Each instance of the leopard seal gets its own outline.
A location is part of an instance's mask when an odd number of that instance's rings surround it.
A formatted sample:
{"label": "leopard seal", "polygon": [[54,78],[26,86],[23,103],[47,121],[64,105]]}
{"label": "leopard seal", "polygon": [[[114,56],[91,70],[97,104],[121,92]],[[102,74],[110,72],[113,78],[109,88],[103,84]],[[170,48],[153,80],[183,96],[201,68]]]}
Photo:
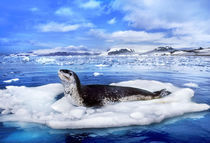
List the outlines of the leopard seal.
{"label": "leopard seal", "polygon": [[79,78],[76,73],[70,70],[65,69],[61,69],[58,71],[58,75],[62,82],[64,87],[64,93],[65,97],[68,97],[73,104],[79,106],[91,107],[98,106],[102,106],[109,103],[118,102],[128,101],[145,100],[160,98],[169,94],[170,94],[170,92],[165,90],[166,89],[159,90],[161,91],[152,92],[145,90],[136,88],[119,86],[105,85],[101,85],[97,84],[93,85],[82,85],[80,82]]}

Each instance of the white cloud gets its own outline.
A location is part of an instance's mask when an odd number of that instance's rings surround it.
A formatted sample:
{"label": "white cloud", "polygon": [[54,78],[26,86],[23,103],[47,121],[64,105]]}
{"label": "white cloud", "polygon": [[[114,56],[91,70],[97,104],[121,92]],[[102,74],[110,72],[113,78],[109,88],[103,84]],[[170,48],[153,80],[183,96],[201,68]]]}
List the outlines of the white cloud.
{"label": "white cloud", "polygon": [[6,43],[10,41],[10,39],[6,38],[0,38],[0,42],[2,43]]}
{"label": "white cloud", "polygon": [[196,19],[196,23],[202,20],[206,20],[205,15],[209,13],[209,10],[205,11],[205,2],[195,1],[171,0],[169,1],[167,0],[131,0],[133,1],[127,0],[115,0],[112,6],[114,10],[118,10],[123,12],[125,14],[124,19],[125,21],[129,22],[130,25],[138,28],[153,29],[158,28],[162,28],[166,29],[175,28],[184,22],[188,22]]}
{"label": "white cloud", "polygon": [[56,15],[65,16],[69,16],[73,15],[73,14],[72,10],[68,7],[62,7],[57,10],[55,12]]}
{"label": "white cloud", "polygon": [[172,29],[172,37],[166,39],[160,39],[163,40],[159,42],[161,42],[174,44],[174,47],[181,46],[181,45],[187,47],[205,47],[209,46],[210,33],[209,35],[210,30],[208,24],[209,26],[210,21],[206,20],[205,22],[188,22],[180,24],[180,26],[176,28]]}
{"label": "white cloud", "polygon": [[[210,14],[209,16],[210,9],[206,6],[210,3],[207,1],[193,1],[173,0],[167,1],[169,0],[131,0],[133,1],[127,0],[115,0],[112,4],[113,10],[121,11],[124,15],[123,20],[127,22],[129,26],[134,27],[138,29],[149,31],[156,29],[163,31],[162,33],[166,35],[158,39],[158,36],[154,42],[152,38],[150,41],[152,43],[170,45],[178,48],[187,47],[209,46],[210,32]],[[170,37],[166,36],[170,35]]]}
{"label": "white cloud", "polygon": [[36,12],[40,10],[36,7],[34,7],[30,8],[31,13],[32,12]]}
{"label": "white cloud", "polygon": [[76,30],[81,26],[78,24],[73,24],[73,25],[61,23],[51,22],[50,23],[44,24],[39,25],[38,28],[39,29],[43,32],[67,32]]}
{"label": "white cloud", "polygon": [[106,23],[111,24],[115,24],[116,22],[116,18],[113,18],[111,19]]}
{"label": "white cloud", "polygon": [[106,34],[104,29],[90,29],[88,33],[91,35],[96,36],[94,37],[106,39],[110,36],[107,34],[107,32]]}
{"label": "white cloud", "polygon": [[38,42],[40,41],[28,40],[30,41],[25,41],[29,44],[31,45],[29,46],[43,47],[51,47],[54,45],[52,43]]}
{"label": "white cloud", "polygon": [[50,23],[42,24],[39,25],[35,28],[38,28],[40,31],[45,32],[65,32],[74,31],[78,29],[83,27],[84,28],[90,28],[94,27],[94,24],[90,23],[86,23],[72,24],[61,23],[53,22],[48,22]]}
{"label": "white cloud", "polygon": [[164,33],[158,32],[154,33],[150,33],[145,31],[136,31],[132,30],[122,31],[118,31],[110,33],[106,33],[105,30],[101,29],[92,29],[88,32],[91,34],[99,38],[102,38],[109,42],[113,42],[130,43],[147,42],[153,42],[158,41],[164,37],[165,36]]}
{"label": "white cloud", "polygon": [[164,34],[162,33],[150,33],[143,31],[136,31],[130,30],[128,31],[120,31],[114,32],[110,35],[111,39],[117,40],[125,42],[140,42],[153,41],[153,42],[160,39],[164,37]]}
{"label": "white cloud", "polygon": [[88,2],[82,3],[81,2],[80,7],[87,9],[94,9],[100,7],[100,2],[95,0],[89,0]]}
{"label": "white cloud", "polygon": [[[199,46],[204,47],[209,47],[209,43],[210,35],[208,34],[203,34],[198,32],[200,31],[196,30],[195,32],[197,33],[192,36],[191,34],[187,34],[186,35],[187,31],[183,31],[182,35],[168,37],[166,32],[156,32],[136,31],[132,30],[122,31],[117,31],[110,33],[104,31],[106,30],[102,29],[91,29],[88,33],[98,38],[106,40],[104,41],[108,43],[109,43],[110,47],[114,47],[117,48],[118,46],[123,47],[132,48],[132,46],[138,51],[140,51],[150,49],[150,50],[159,46],[164,46],[168,45],[173,47],[176,48],[199,47]],[[175,30],[173,33],[175,35]]]}
{"label": "white cloud", "polygon": [[88,22],[89,23],[83,23],[79,25],[82,27],[86,27],[91,28],[96,26],[92,23]]}

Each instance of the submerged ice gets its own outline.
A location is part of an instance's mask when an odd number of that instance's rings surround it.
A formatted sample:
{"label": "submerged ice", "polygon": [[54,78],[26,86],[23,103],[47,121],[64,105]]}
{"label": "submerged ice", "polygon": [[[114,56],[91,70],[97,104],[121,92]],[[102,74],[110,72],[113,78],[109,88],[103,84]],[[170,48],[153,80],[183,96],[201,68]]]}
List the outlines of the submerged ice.
{"label": "submerged ice", "polygon": [[14,82],[20,80],[18,78],[13,78],[15,79],[6,80],[2,82],[9,83]]}
{"label": "submerged ice", "polygon": [[61,84],[50,84],[37,87],[13,86],[7,86],[5,90],[0,90],[0,108],[1,110],[0,121],[18,121],[33,122],[37,123],[44,124],[52,128],[61,129],[86,128],[95,128],[116,127],[134,125],[148,125],[154,123],[159,123],[165,119],[173,117],[182,115],[186,113],[196,112],[201,111],[208,110],[210,106],[206,104],[199,104],[190,100],[194,95],[194,91],[189,88],[179,88],[169,83],[165,83],[157,81],[141,80],[133,80],[117,83],[113,83],[113,85],[128,86],[145,89],[153,92],[164,88],[172,92],[170,95],[160,99],[158,99],[143,101],[123,102],[107,105],[103,107],[99,108],[95,108],[77,107],[68,102],[68,98],[64,96],[60,99],[56,101],[56,98],[58,95],[63,93],[63,88]]}

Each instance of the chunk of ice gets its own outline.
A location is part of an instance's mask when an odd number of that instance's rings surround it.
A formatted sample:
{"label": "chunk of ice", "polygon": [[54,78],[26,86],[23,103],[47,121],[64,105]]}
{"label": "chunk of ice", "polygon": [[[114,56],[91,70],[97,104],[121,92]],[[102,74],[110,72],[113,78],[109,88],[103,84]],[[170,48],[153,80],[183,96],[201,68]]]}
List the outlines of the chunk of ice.
{"label": "chunk of ice", "polygon": [[137,125],[148,125],[154,123],[159,123],[165,119],[173,117],[182,115],[186,113],[197,112],[207,110],[210,108],[210,106],[206,104],[199,104],[190,100],[194,95],[194,90],[187,88],[179,88],[169,83],[165,83],[157,81],[139,80],[134,80],[132,81],[128,81],[117,83],[113,83],[112,85],[128,86],[145,89],[153,92],[162,89],[166,89],[172,93],[169,95],[162,98],[144,101],[121,102],[104,106],[100,108],[93,108],[79,107],[72,105],[69,101],[65,96],[59,100],[55,102],[55,97],[63,92],[63,88],[61,84],[50,84],[37,87],[11,86],[7,86],[5,90],[0,90],[0,108],[3,109],[2,113],[0,117],[0,121],[20,121],[33,122],[47,125],[50,127],[57,129],[91,128],[118,127],[122,126]]}

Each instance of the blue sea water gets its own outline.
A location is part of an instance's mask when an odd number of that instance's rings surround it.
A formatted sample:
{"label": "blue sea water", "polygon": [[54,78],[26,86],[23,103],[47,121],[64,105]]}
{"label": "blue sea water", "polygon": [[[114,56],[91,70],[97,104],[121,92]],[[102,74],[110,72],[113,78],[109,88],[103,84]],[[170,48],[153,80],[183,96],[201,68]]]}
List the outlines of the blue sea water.
{"label": "blue sea water", "polygon": [[[5,87],[10,85],[31,87],[60,82],[56,72],[62,68],[70,69],[76,72],[79,76],[82,84],[107,84],[138,79],[153,80],[164,82],[168,82],[178,87],[186,87],[185,83],[192,83],[199,86],[188,87],[194,90],[195,94],[192,100],[197,103],[205,103],[210,105],[210,57],[205,57],[159,56],[155,57],[147,56],[89,56],[85,57],[81,56],[70,57],[66,57],[22,56],[0,56],[0,89],[5,89]],[[168,119],[166,119],[162,122],[145,126],[134,126],[114,128],[88,129],[66,130],[58,129],[60,130],[53,129],[41,124],[21,122],[0,122],[0,142],[83,142],[164,142],[210,142],[210,115],[209,110],[201,112],[192,113]],[[18,78],[18,81],[8,82],[3,81]],[[102,74],[98,76],[94,76],[94,72]]]}

